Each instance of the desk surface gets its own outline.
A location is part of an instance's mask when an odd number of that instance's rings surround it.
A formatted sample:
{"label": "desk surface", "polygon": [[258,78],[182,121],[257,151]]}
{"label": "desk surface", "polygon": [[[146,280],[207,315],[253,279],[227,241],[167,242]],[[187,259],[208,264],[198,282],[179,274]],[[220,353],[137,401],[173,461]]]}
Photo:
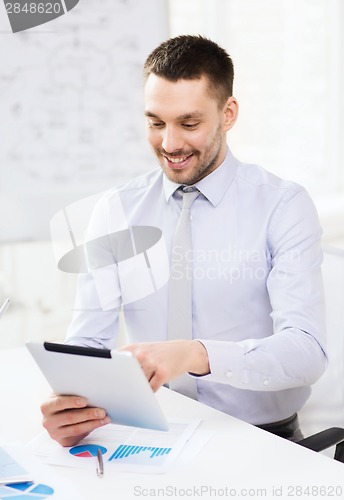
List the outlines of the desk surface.
{"label": "desk surface", "polygon": [[[246,496],[253,498],[289,498],[344,498],[344,465],[326,457],[303,448],[171,391],[165,389],[158,392],[157,397],[168,418],[192,418],[203,419],[197,432],[204,433],[210,432],[211,436],[197,456],[186,467],[176,466],[166,474],[152,475],[123,473],[107,474],[101,480],[85,471],[58,467],[58,474],[77,485],[82,499],[123,500],[144,497],[198,497],[207,499]],[[50,395],[51,390],[25,348],[0,351],[0,393],[1,401],[0,424],[0,438],[26,443],[42,431],[39,404]]]}

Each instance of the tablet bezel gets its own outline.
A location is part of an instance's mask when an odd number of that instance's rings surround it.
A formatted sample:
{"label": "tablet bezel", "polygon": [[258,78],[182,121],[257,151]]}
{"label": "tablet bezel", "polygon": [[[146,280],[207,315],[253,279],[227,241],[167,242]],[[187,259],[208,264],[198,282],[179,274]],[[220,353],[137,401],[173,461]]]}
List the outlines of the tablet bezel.
{"label": "tablet bezel", "polygon": [[78,395],[87,398],[89,406],[104,408],[113,423],[164,431],[168,430],[168,423],[142,370],[137,360],[130,352],[124,351],[101,349],[46,342],[44,343],[29,342],[25,344],[56,395]]}

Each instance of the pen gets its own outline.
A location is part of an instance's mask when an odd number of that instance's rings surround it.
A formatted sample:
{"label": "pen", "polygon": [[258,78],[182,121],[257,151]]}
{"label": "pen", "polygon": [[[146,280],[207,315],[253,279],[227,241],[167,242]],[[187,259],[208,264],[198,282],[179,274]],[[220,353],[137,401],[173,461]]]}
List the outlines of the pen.
{"label": "pen", "polygon": [[2,306],[0,310],[0,319],[2,316],[6,311],[8,307],[10,302],[9,298],[7,298]]}
{"label": "pen", "polygon": [[102,478],[104,474],[104,469],[103,458],[102,453],[100,448],[98,448],[97,455],[97,467],[96,471],[99,478]]}

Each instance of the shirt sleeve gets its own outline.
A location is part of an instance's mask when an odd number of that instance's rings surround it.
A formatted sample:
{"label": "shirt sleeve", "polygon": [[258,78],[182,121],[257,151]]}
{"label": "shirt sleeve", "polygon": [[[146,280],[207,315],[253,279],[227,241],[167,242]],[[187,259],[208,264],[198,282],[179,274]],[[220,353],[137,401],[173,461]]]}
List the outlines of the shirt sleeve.
{"label": "shirt sleeve", "polygon": [[237,342],[198,339],[205,347],[208,353],[210,369],[210,374],[201,379],[228,384],[238,388],[259,391],[275,391],[312,384],[317,380],[326,369],[327,359],[325,348],[325,319],[323,290],[321,272],[322,254],[320,241],[321,237],[321,230],[314,205],[305,190],[301,189],[281,201],[271,218],[267,235],[268,249],[271,259],[271,267],[266,284],[272,310],[273,334],[261,339],[249,339]]}
{"label": "shirt sleeve", "polygon": [[68,329],[65,342],[69,344],[91,347],[112,349],[116,347],[119,330],[119,313],[121,305],[121,294],[117,263],[115,262],[113,250],[109,237],[109,216],[108,191],[94,207],[85,236],[84,250],[88,264],[89,271],[79,275],[77,285],[73,317]]}
{"label": "shirt sleeve", "polygon": [[[119,320],[120,302],[114,304],[110,307],[104,308],[100,299],[96,284],[97,278],[91,273],[80,274],[78,279],[75,303],[73,317],[68,329],[65,341],[68,344],[91,347],[112,349],[116,347],[119,331]],[[109,275],[113,276],[113,272]],[[115,279],[113,285],[115,285]]]}

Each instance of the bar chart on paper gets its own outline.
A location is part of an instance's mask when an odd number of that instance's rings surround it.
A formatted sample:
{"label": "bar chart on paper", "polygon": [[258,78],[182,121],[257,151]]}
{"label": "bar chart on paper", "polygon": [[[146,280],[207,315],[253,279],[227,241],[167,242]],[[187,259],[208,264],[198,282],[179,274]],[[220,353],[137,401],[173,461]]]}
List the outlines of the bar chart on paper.
{"label": "bar chart on paper", "polygon": [[124,464],[131,464],[144,465],[151,461],[156,465],[163,463],[165,459],[168,455],[171,452],[172,448],[168,448],[147,446],[143,446],[127,445],[122,444],[117,447],[115,451],[108,460],[110,462],[115,462]]}
{"label": "bar chart on paper", "polygon": [[163,472],[168,469],[187,443],[201,420],[177,420],[169,422],[169,431],[160,431],[110,424],[95,430],[84,441],[68,450],[62,447],[54,448],[48,458],[49,464],[91,469],[95,469],[96,459],[99,450],[102,454],[105,468],[112,467],[118,470],[150,473]]}

